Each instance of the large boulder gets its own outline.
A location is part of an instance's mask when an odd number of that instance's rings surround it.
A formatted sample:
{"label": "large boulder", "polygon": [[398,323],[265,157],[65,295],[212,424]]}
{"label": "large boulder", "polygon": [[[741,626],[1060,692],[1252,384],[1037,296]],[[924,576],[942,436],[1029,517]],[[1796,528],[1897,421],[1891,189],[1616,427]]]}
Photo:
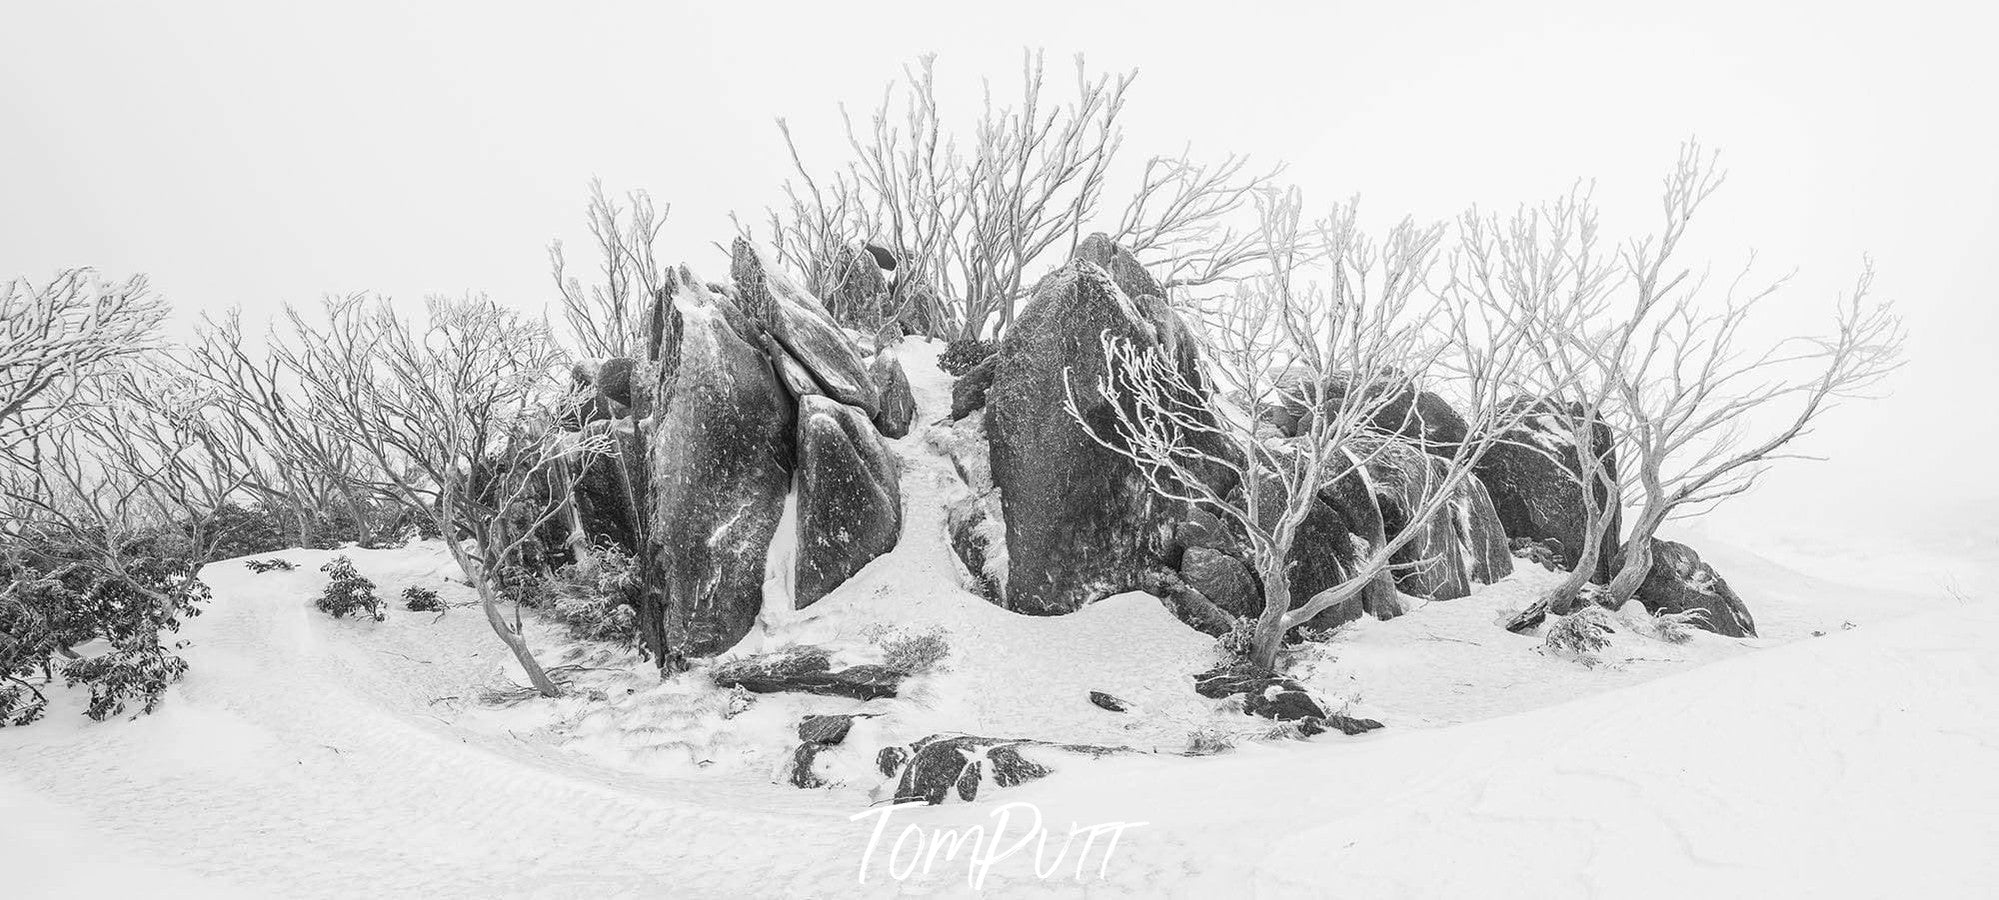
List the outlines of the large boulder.
{"label": "large boulder", "polygon": [[878,331],[884,322],[894,320],[894,311],[890,297],[890,279],[884,269],[894,269],[892,254],[888,256],[891,265],[885,266],[870,246],[858,241],[840,245],[818,263],[822,269],[819,282],[824,288],[825,304],[834,320],[844,326],[870,333]]}
{"label": "large boulder", "polygon": [[[1370,427],[1382,432],[1407,437],[1429,452],[1449,459],[1468,435],[1468,423],[1442,396],[1422,389],[1402,376],[1392,375],[1363,380],[1351,374],[1335,374],[1326,379],[1323,392],[1319,380],[1304,368],[1295,368],[1280,375],[1276,383],[1276,403],[1259,412],[1262,419],[1286,437],[1296,437],[1308,431],[1318,411],[1348,403],[1363,404],[1372,409]],[[1361,396],[1348,399],[1360,381]]]}
{"label": "large boulder", "polygon": [[895,548],[902,526],[901,498],[896,457],[861,410],[816,394],[800,398],[799,425],[796,604],[800,609],[819,600],[875,558]]}
{"label": "large boulder", "polygon": [[779,382],[770,359],[759,346],[760,325],[725,297],[710,292],[684,268],[669,272],[649,314],[647,333],[654,409],[647,445],[649,543],[642,554],[641,629],[664,669],[684,670],[688,660],[724,651],[749,632],[761,607],[765,562],[792,481],[796,404]]}
{"label": "large boulder", "polygon": [[881,406],[873,422],[884,437],[899,439],[908,435],[917,411],[912,390],[907,374],[901,363],[892,352],[885,350],[876,355],[869,364],[868,371],[880,394]]}
{"label": "large boulder", "polygon": [[815,382],[820,392],[838,401],[861,408],[872,417],[879,411],[879,396],[860,353],[823,305],[789,275],[768,263],[749,241],[738,238],[733,246],[732,269],[738,308],[770,334]]}
{"label": "large boulder", "polygon": [[1005,605],[1029,614],[1061,614],[1108,595],[1141,587],[1156,570],[1166,569],[1166,537],[1185,512],[1183,505],[1157,496],[1134,464],[1097,443],[1066,411],[1071,384],[1084,418],[1100,436],[1113,434],[1112,412],[1093,388],[1107,372],[1102,337],[1122,339],[1144,348],[1165,347],[1197,379],[1184,326],[1155,294],[1132,295],[1112,275],[1122,273],[1133,291],[1159,291],[1123,250],[1110,246],[1110,269],[1096,261],[1109,240],[1092,236],[1072,260],[1042,279],[1000,343],[987,396],[987,428],[993,477],[1000,490],[1008,554]]}
{"label": "large boulder", "polygon": [[[1585,546],[1587,512],[1583,486],[1583,466],[1568,422],[1582,414],[1581,406],[1569,405],[1567,412],[1547,402],[1518,397],[1500,411],[1504,419],[1525,404],[1533,406],[1517,425],[1499,435],[1482,457],[1475,472],[1485,486],[1507,537],[1546,544],[1573,565]],[[1600,485],[1596,490],[1597,502],[1609,510],[1604,545],[1593,577],[1600,582],[1609,580],[1621,523],[1621,511]],[[1608,426],[1597,422],[1593,438],[1594,449],[1613,477],[1617,466],[1613,439]]]}
{"label": "large boulder", "polygon": [[1422,506],[1446,488],[1448,464],[1405,443],[1389,442],[1370,452],[1369,474],[1387,535],[1393,536],[1412,528],[1415,535],[1392,557],[1398,586],[1405,593],[1440,601],[1470,595],[1472,584],[1489,584],[1512,572],[1513,560],[1507,539],[1485,489],[1474,476],[1462,479],[1441,506],[1421,518]]}
{"label": "large boulder", "polygon": [[1753,637],[1757,634],[1754,620],[1745,604],[1718,572],[1687,545],[1653,537],[1651,545],[1651,566],[1636,595],[1645,608],[1653,614],[1699,612],[1689,624],[1718,634],[1735,637]]}

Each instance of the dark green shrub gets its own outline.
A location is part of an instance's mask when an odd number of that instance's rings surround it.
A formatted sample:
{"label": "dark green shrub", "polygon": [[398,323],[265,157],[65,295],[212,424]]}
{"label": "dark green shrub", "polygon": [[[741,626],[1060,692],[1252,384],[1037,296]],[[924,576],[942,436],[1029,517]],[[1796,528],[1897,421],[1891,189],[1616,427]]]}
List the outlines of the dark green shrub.
{"label": "dark green shrub", "polygon": [[349,614],[366,615],[379,622],[384,619],[384,604],[376,594],[374,584],[359,573],[348,556],[342,555],[335,557],[320,568],[330,576],[329,584],[315,602],[317,608],[337,619]]}

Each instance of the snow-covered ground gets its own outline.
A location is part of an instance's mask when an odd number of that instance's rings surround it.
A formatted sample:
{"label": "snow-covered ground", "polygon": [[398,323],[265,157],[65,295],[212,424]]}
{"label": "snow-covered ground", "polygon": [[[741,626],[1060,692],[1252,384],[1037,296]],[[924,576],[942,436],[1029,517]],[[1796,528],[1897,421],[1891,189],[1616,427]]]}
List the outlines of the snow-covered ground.
{"label": "snow-covered ground", "polygon": [[[0,896],[801,896],[964,893],[980,871],[947,847],[925,868],[892,852],[899,836],[985,826],[990,849],[1013,847],[1032,806],[1054,836],[996,860],[979,885],[996,894],[1265,895],[1970,895],[1999,880],[1999,672],[1999,607],[1977,590],[1858,585],[1811,564],[1840,551],[1787,545],[1782,564],[1704,535],[1695,543],[1750,603],[1764,637],[1665,643],[1627,626],[1589,667],[1496,625],[1548,575],[1525,570],[1464,600],[1424,604],[1399,620],[1355,623],[1299,662],[1303,679],[1329,704],[1389,725],[1368,736],[1245,744],[1221,756],[1177,756],[1198,728],[1267,726],[1194,695],[1187,676],[1212,665],[1211,645],[1143,594],[1121,595],[1060,619],[1013,616],[966,592],[943,535],[950,472],[921,428],[897,444],[908,508],[903,544],[801,614],[772,608],[740,653],[804,641],[867,661],[884,630],[943,630],[952,651],[944,666],[883,701],[771,694],[744,702],[694,676],[663,683],[635,657],[571,644],[531,620],[529,640],[552,661],[589,665],[576,698],[493,707],[479,693],[520,677],[476,610],[414,614],[393,603],[386,622],[332,621],[309,606],[329,551],[287,551],[298,570],[255,575],[233,560],[204,570],[215,600],[185,631],[192,670],[153,717],[91,724],[61,691],[44,722],[0,734]],[[874,748],[939,732],[1072,741],[1166,751],[1105,757],[966,804],[888,811],[870,766]],[[831,762],[838,786],[804,791],[777,782],[804,714],[870,711]],[[349,553],[386,599],[414,582],[469,601],[446,554],[436,545]],[[949,406],[931,346],[903,348],[924,422]],[[1055,859],[1070,824],[1130,823],[1114,845]],[[1133,702],[1122,716],[1089,704],[1092,689]]]}

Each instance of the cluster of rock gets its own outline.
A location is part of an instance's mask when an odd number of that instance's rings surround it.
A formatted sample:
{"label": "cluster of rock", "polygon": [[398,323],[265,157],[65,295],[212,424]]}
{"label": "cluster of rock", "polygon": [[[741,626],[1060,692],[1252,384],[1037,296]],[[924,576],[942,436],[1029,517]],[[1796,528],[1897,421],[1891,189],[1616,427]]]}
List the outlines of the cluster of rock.
{"label": "cluster of rock", "polygon": [[595,393],[582,427],[612,433],[620,452],[588,460],[574,500],[587,536],[621,544],[641,560],[640,630],[664,667],[681,668],[688,658],[718,654],[749,632],[762,605],[767,562],[789,498],[796,494],[794,601],[800,608],[821,599],[871,560],[893,548],[900,537],[903,513],[896,459],[884,438],[907,435],[915,409],[906,374],[886,352],[869,361],[819,300],[765,260],[747,241],[735,242],[729,284],[700,282],[685,266],[669,272],[647,315],[643,363],[611,359],[579,374]]}
{"label": "cluster of rock", "polygon": [[[1099,233],[1083,242],[1069,261],[1040,281],[990,357],[962,372],[954,386],[952,418],[983,421],[988,460],[958,459],[960,472],[972,474],[969,497],[950,510],[951,538],[977,589],[1005,607],[1028,614],[1063,614],[1108,595],[1136,589],[1155,593],[1190,625],[1215,634],[1261,611],[1261,581],[1239,529],[1154,491],[1137,465],[1096,440],[1114,434],[1114,411],[1095,387],[1106,374],[1105,336],[1166,356],[1194,389],[1204,391],[1194,343],[1159,285],[1130,254]],[[1396,392],[1375,402],[1375,429],[1403,439],[1343,447],[1299,532],[1288,561],[1294,608],[1350,578],[1358,563],[1410,527],[1414,537],[1392,556],[1392,573],[1379,576],[1350,601],[1329,608],[1311,624],[1326,628],[1368,613],[1385,618],[1401,613],[1400,594],[1447,601],[1512,572],[1515,544],[1540,548],[1539,558],[1552,561],[1579,551],[1587,519],[1578,451],[1555,415],[1529,413],[1497,440],[1470,477],[1450,484],[1447,461],[1468,437],[1468,424],[1444,398],[1393,378],[1373,378],[1369,390]],[[1731,607],[1703,625],[1726,634],[1749,618],[1733,596],[1666,581],[1683,579],[1668,553],[1639,597],[1656,611],[1676,608],[1682,599]],[[1258,412],[1274,448],[1299,439],[1328,398],[1303,381],[1280,393],[1285,402]],[[1229,467],[1219,466],[1204,480],[1224,494],[1283,489],[1280,485],[1234,485]],[[1615,460],[1608,429],[1599,426],[1592,449],[1614,474]],[[1613,543],[1600,556],[1598,578],[1608,578],[1618,553]],[[1426,521],[1411,521],[1441,491],[1450,496]],[[1202,451],[1229,460],[1231,448],[1220,442]]]}

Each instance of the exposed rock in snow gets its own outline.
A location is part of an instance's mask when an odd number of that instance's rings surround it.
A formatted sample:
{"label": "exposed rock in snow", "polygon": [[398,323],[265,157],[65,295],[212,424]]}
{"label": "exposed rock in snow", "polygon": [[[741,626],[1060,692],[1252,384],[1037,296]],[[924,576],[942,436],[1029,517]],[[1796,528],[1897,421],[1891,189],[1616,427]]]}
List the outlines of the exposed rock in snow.
{"label": "exposed rock in snow", "polygon": [[951,419],[962,419],[975,412],[986,408],[997,368],[997,359],[990,357],[969,369],[953,383],[952,392]]}
{"label": "exposed rock in snow", "polygon": [[879,397],[858,350],[822,304],[783,270],[769,264],[751,243],[738,237],[733,247],[731,271],[736,287],[739,307],[773,335],[816,383],[820,391],[838,401],[859,407],[872,417],[879,411]]}
{"label": "exposed rock in snow", "polygon": [[735,670],[713,672],[711,676],[718,687],[739,687],[753,693],[763,694],[792,692],[868,700],[896,696],[898,684],[907,677],[902,673],[877,665],[863,665],[831,670],[823,665],[819,668],[796,671],[757,672]]}
{"label": "exposed rock in snow", "polygon": [[[1507,537],[1555,543],[1571,567],[1584,547],[1586,520],[1581,461],[1570,432],[1545,400],[1537,405],[1547,413],[1527,416],[1517,427],[1499,437],[1480,460],[1476,473],[1485,486]],[[1621,513],[1613,504],[1596,576],[1600,580],[1608,580],[1621,524]],[[1598,422],[1594,440],[1598,454],[1612,473],[1616,470],[1615,447],[1608,426]],[[1536,402],[1521,397],[1508,406]]]}
{"label": "exposed rock in snow", "polygon": [[1653,538],[1651,567],[1637,594],[1637,599],[1654,615],[1699,612],[1688,624],[1726,636],[1753,637],[1757,634],[1754,619],[1742,599],[1716,570],[1685,544]]}
{"label": "exposed rock in snow", "polygon": [[1395,579],[1402,591],[1415,596],[1443,600],[1468,596],[1473,584],[1490,584],[1513,571],[1513,560],[1505,534],[1483,486],[1473,477],[1460,483],[1449,500],[1423,522],[1412,522],[1412,517],[1426,500],[1442,489],[1447,465],[1440,459],[1404,445],[1391,444],[1373,458],[1378,461],[1369,471],[1387,533],[1394,534],[1413,526],[1418,532],[1393,558],[1399,569]]}
{"label": "exposed rock in snow", "polygon": [[1054,772],[1053,764],[1063,758],[1094,758],[1122,752],[1126,749],[1028,740],[936,735],[917,742],[910,747],[901,768],[892,798],[898,803],[920,802],[932,805],[944,803],[953,796],[962,801],[974,801],[989,787],[1008,788],[1045,777]]}
{"label": "exposed rock in snow", "polygon": [[[1071,384],[1084,415],[1102,434],[1112,432],[1102,398],[1093,391],[1106,366],[1101,339],[1106,334],[1138,344],[1192,352],[1191,342],[1177,344],[1185,328],[1157,298],[1144,310],[1086,250],[1101,250],[1107,242],[1093,239],[1072,260],[1043,279],[1001,341],[987,411],[993,474],[1004,510],[1009,566],[1005,601],[1010,609],[1035,614],[1068,613],[1093,600],[1144,584],[1149,576],[1167,571],[1164,543],[1185,509],[1156,495],[1132,463],[1097,444],[1065,410]],[[1119,250],[1111,250],[1111,263],[1118,272],[1143,272]]]}
{"label": "exposed rock in snow", "polygon": [[[1395,391],[1375,412],[1371,427],[1390,434],[1398,434],[1415,440],[1428,452],[1446,458],[1452,456],[1467,435],[1468,425],[1462,416],[1441,396],[1408,383],[1393,387],[1385,383],[1373,387],[1371,397]],[[1351,376],[1334,375],[1323,400],[1318,398],[1319,387],[1314,377],[1305,369],[1293,369],[1280,375],[1277,379],[1279,403],[1260,412],[1260,418],[1272,425],[1283,437],[1295,437],[1309,429],[1316,410],[1345,402]]]}
{"label": "exposed rock in snow", "polygon": [[666,668],[680,668],[688,658],[714,655],[732,646],[751,630],[761,606],[765,559],[791,485],[796,406],[779,382],[770,361],[755,342],[758,328],[727,299],[710,293],[684,268],[672,274],[653,311],[656,368],[655,413],[648,439],[650,545],[644,554],[641,625]]}
{"label": "exposed rock in snow", "polygon": [[883,352],[876,355],[869,363],[869,373],[881,396],[881,409],[873,421],[883,436],[893,439],[904,438],[909,432],[916,410],[907,375],[897,357],[891,353]]}
{"label": "exposed rock in snow", "polygon": [[861,410],[818,395],[803,396],[799,410],[799,488],[796,599],[799,609],[815,603],[873,559],[893,549],[901,534],[903,519],[897,464],[892,453]]}
{"label": "exposed rock in snow", "polygon": [[1225,665],[1193,676],[1196,692],[1205,697],[1221,699],[1241,694],[1244,713],[1284,722],[1300,722],[1302,733],[1308,736],[1335,729],[1351,736],[1384,727],[1378,721],[1331,714],[1298,681],[1238,665]]}

